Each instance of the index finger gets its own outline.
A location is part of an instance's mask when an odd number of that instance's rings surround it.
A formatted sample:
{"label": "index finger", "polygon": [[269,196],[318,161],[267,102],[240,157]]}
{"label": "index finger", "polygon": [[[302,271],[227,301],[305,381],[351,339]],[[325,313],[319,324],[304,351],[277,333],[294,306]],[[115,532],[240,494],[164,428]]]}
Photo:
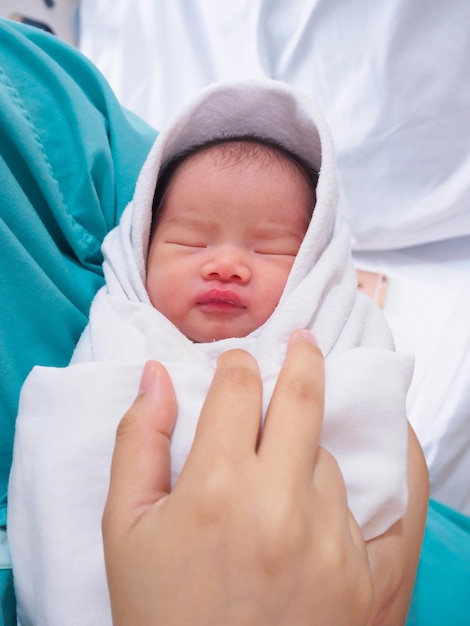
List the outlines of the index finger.
{"label": "index finger", "polygon": [[296,331],[290,338],[284,363],[281,369],[267,412],[259,449],[259,456],[264,458],[264,462],[270,465],[273,476],[280,475],[284,478],[292,478],[301,477],[311,481],[313,468],[323,422],[325,377],[323,356],[312,335],[307,331]]}
{"label": "index finger", "polygon": [[224,353],[219,357],[216,370],[201,412],[193,445],[186,465],[200,456],[204,458],[237,458],[255,452],[261,420],[262,404],[262,385],[258,365],[253,356],[242,350],[231,350]]}

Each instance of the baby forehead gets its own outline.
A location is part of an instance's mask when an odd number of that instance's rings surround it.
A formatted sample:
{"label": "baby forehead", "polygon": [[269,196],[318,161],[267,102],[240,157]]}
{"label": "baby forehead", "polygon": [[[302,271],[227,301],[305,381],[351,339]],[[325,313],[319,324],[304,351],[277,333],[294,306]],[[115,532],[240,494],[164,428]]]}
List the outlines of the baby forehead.
{"label": "baby forehead", "polygon": [[270,140],[266,140],[259,138],[236,138],[234,139],[217,139],[195,148],[192,152],[189,152],[186,161],[208,160],[217,166],[229,166],[244,165],[251,166],[256,165],[265,168],[280,166],[289,169],[300,169],[303,164],[296,155],[289,153],[286,149]]}
{"label": "baby forehead", "polygon": [[[277,184],[288,185],[293,192],[303,194],[303,203],[307,206],[306,215],[307,221],[310,221],[316,202],[316,186],[318,179],[318,173],[313,166],[292,154],[286,149],[272,141],[250,137],[227,138],[212,140],[189,148],[175,155],[164,164],[159,175],[154,196],[152,226],[153,230],[167,208],[169,196],[174,194],[176,189],[186,189],[185,180],[190,186],[201,185],[203,180],[207,182],[207,175],[213,165],[215,170],[234,170],[230,176],[233,185],[233,174],[237,179],[239,173],[247,172],[256,176],[258,172],[268,173],[271,180]],[[222,175],[220,182],[228,183],[228,179]],[[213,176],[212,171],[208,176]]]}

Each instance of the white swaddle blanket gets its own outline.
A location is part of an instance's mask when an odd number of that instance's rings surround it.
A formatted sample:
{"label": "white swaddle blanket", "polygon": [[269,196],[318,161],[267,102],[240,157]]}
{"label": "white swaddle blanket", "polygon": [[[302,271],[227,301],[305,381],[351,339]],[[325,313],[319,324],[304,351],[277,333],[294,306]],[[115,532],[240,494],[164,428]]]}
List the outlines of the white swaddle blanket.
{"label": "white swaddle blanket", "polygon": [[[335,455],[345,476],[349,504],[367,539],[382,533],[404,513],[407,498],[406,481],[407,432],[405,398],[412,374],[412,359],[395,353],[389,329],[378,307],[356,291],[356,279],[350,256],[348,229],[336,215],[337,197],[334,150],[324,120],[311,103],[282,83],[271,81],[220,83],[206,89],[180,112],[158,138],[139,177],[133,201],[126,208],[119,226],[108,235],[103,246],[106,284],[93,301],[89,322],[68,368],[35,368],[22,389],[10,486],[9,529],[20,623],[53,626],[105,626],[111,623],[102,550],[100,521],[107,490],[116,425],[135,396],[143,363],[151,357],[166,364],[175,386],[179,411],[172,443],[172,481],[176,480],[191,446],[199,413],[213,374],[215,360],[222,351],[236,346],[248,350],[257,358],[263,375],[265,408],[284,357],[289,334],[297,328],[311,328],[326,358],[326,397],[325,420],[321,443]],[[248,134],[273,139],[320,169],[315,211],[277,308],[265,324],[245,338],[221,340],[210,344],[193,344],[151,304],[144,286],[152,201],[160,165],[185,148],[220,136]]]}

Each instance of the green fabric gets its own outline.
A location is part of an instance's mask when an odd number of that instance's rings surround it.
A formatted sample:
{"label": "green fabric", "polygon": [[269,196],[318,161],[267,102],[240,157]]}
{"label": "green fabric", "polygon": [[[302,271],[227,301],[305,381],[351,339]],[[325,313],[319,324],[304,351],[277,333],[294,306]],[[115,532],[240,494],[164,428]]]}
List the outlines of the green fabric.
{"label": "green fabric", "polygon": [[[66,364],[87,319],[90,302],[102,282],[100,245],[104,236],[116,223],[123,209],[131,197],[138,172],[157,133],[134,116],[124,112],[97,70],[77,51],[48,34],[16,23],[0,20],[0,288],[2,297],[0,303],[0,527],[6,524],[6,496],[19,389],[34,364],[62,366]],[[470,520],[438,504],[431,502],[422,554],[408,626],[460,625],[470,623]],[[0,626],[9,626],[16,623],[11,571],[5,565],[0,571]]]}
{"label": "green fabric", "polygon": [[0,626],[16,626],[16,607],[13,584],[11,573],[11,570],[0,570],[0,596],[1,600],[0,619]]}
{"label": "green fabric", "polygon": [[0,252],[0,290],[2,294],[0,305],[0,512],[0,525],[5,523],[6,494],[19,389],[24,379],[34,364],[65,365],[86,322],[91,298],[102,283],[100,244],[104,236],[115,224],[124,207],[131,197],[138,172],[156,133],[136,117],[125,114],[102,77],[95,68],[71,47],[39,30],[2,20],[0,24]]}
{"label": "green fabric", "polygon": [[[123,111],[107,84],[96,68],[73,48],[42,31],[0,19],[0,294],[0,528],[6,525],[7,487],[19,390],[34,364],[65,366],[86,321],[91,300],[102,282],[100,245],[104,236],[115,224],[132,195],[137,175],[157,133],[135,116]],[[0,591],[2,602],[0,625],[16,623],[11,571],[0,570]]]}
{"label": "green fabric", "polygon": [[426,529],[418,572],[408,619],[407,626],[468,626],[470,622],[470,518],[434,501],[430,501]]}

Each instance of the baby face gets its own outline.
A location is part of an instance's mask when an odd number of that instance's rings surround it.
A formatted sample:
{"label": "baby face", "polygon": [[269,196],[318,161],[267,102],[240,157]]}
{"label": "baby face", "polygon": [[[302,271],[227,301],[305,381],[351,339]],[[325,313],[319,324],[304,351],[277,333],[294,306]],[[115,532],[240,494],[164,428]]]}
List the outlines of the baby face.
{"label": "baby face", "polygon": [[309,188],[304,176],[291,164],[246,162],[229,164],[216,162],[211,148],[188,159],[177,169],[166,192],[160,217],[151,242],[148,259],[146,287],[152,304],[193,342],[209,342],[226,338],[245,336],[263,324],[271,315],[278,303],[300,245],[305,234],[308,220]]}

